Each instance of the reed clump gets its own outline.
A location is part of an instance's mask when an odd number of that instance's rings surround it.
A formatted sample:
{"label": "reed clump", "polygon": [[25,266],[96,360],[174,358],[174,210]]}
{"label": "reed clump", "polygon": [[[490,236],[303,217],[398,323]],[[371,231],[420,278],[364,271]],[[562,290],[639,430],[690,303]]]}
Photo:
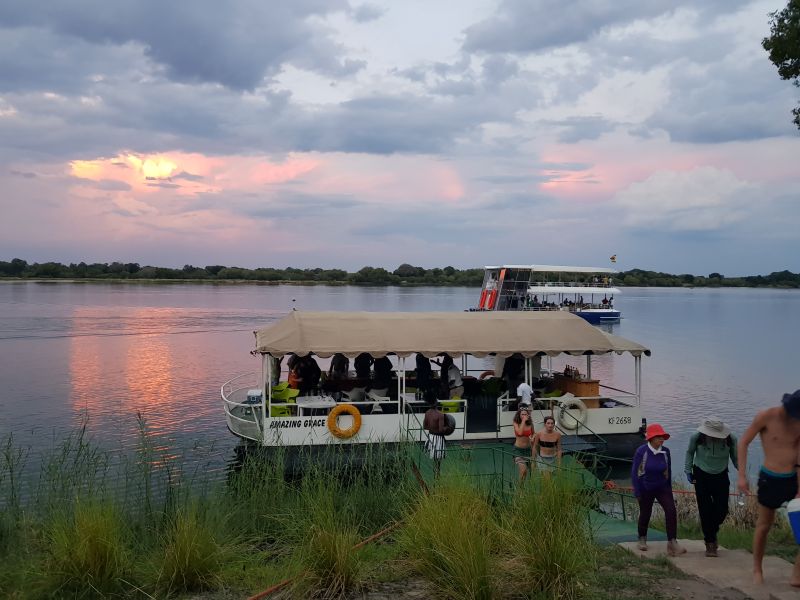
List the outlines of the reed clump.
{"label": "reed clump", "polygon": [[398,541],[401,548],[410,558],[414,569],[428,580],[439,596],[452,599],[463,598],[478,600],[488,600],[496,596],[493,574],[494,561],[492,544],[496,531],[496,524],[492,518],[490,505],[486,498],[462,476],[453,476],[440,481],[429,495],[420,495],[398,535]]}
{"label": "reed clump", "polygon": [[201,509],[196,501],[177,511],[163,539],[163,552],[160,557],[158,573],[155,586],[168,592],[179,591],[201,591],[214,588],[220,583],[220,574],[225,556],[225,548],[218,542],[212,517],[205,511]]}
{"label": "reed clump", "polygon": [[504,574],[506,594],[525,596],[530,593],[543,598],[573,599],[578,597],[583,577],[594,570],[596,563],[596,549],[592,540],[587,518],[587,498],[573,480],[556,476],[537,478],[521,489],[506,510],[499,513],[500,528],[503,541],[502,548],[508,552],[508,557],[499,564]]}
{"label": "reed clump", "polygon": [[48,525],[45,533],[46,547],[46,558],[44,566],[43,593],[57,597],[93,597],[122,592],[133,570],[126,526],[115,506],[111,502],[77,501],[70,511],[56,513]]}

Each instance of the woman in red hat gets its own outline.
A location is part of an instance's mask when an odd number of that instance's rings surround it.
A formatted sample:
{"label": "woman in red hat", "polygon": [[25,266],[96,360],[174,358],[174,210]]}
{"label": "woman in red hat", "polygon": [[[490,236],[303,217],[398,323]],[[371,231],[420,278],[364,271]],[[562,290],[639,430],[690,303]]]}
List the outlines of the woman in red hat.
{"label": "woman in red hat", "polygon": [[638,523],[639,550],[647,551],[647,533],[654,501],[658,501],[665,514],[668,543],[667,549],[669,556],[675,556],[686,551],[677,544],[677,514],[672,489],[671,457],[669,450],[663,444],[670,437],[659,424],[649,424],[646,430],[646,443],[638,448],[634,455],[631,475],[634,493],[639,503],[640,511]]}

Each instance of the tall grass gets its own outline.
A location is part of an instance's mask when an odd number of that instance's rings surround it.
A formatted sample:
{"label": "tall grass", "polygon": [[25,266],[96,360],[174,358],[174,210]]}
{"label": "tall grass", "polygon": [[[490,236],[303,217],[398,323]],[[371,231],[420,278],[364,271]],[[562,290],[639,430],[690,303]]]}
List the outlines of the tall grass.
{"label": "tall grass", "polygon": [[121,516],[112,504],[105,502],[89,502],[79,501],[71,509],[57,512],[46,528],[47,556],[44,567],[44,579],[42,592],[53,597],[97,597],[121,591],[127,587],[126,583],[132,570],[131,556],[128,548],[127,531]]}
{"label": "tall grass", "polygon": [[579,597],[581,579],[594,570],[596,555],[587,518],[587,499],[580,487],[568,478],[556,476],[538,478],[529,485],[521,488],[507,509],[498,513],[503,547],[509,556],[501,562],[501,568],[505,573],[505,589],[507,593],[525,595],[532,594],[542,598],[571,599]]}
{"label": "tall grass", "polygon": [[443,479],[430,495],[422,495],[406,519],[404,527],[397,536],[400,546],[411,559],[415,570],[426,578],[441,598],[487,600],[495,596],[493,577],[492,541],[495,537],[496,531],[487,499],[462,476],[453,476]]}
{"label": "tall grass", "polygon": [[[41,468],[33,479],[24,467],[31,453],[15,446],[10,438],[0,449],[0,597],[162,597],[203,590],[230,588],[245,596],[289,576],[298,575],[292,594],[296,597],[342,598],[378,580],[390,579],[398,556],[426,579],[439,597],[484,599],[501,597],[511,590],[522,595],[572,593],[569,581],[587,561],[588,542],[580,542],[583,563],[556,542],[566,535],[579,539],[578,517],[565,516],[565,506],[579,514],[580,496],[559,486],[557,476],[508,500],[508,490],[486,485],[486,479],[466,477],[461,460],[431,486],[432,494],[426,497],[408,467],[408,457],[395,447],[378,444],[346,450],[335,444],[293,459],[281,450],[255,449],[231,467],[227,481],[208,478],[201,472],[189,472],[180,456],[168,455],[139,416],[139,445],[132,454],[106,451],[93,444],[83,428],[42,453]],[[355,544],[396,521],[403,523],[380,548],[352,550]],[[523,569],[527,590],[514,586],[507,565],[514,565],[515,579]],[[553,532],[536,546],[522,531]]]}
{"label": "tall grass", "polygon": [[221,582],[220,575],[226,556],[231,549],[218,542],[220,528],[218,523],[213,523],[213,515],[201,508],[196,501],[185,507],[177,510],[168,529],[163,538],[163,551],[158,557],[158,567],[155,586],[169,593],[176,591],[200,591],[216,587]]}

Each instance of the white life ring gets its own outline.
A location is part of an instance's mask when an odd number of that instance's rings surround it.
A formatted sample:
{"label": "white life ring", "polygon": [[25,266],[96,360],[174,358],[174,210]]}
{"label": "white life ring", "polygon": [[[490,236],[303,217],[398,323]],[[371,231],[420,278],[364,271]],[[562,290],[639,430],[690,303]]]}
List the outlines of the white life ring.
{"label": "white life ring", "polygon": [[[579,399],[575,398],[561,403],[558,418],[559,423],[562,428],[568,430],[575,430],[585,421],[587,414],[587,406]],[[579,414],[576,417],[570,410],[576,408]]]}

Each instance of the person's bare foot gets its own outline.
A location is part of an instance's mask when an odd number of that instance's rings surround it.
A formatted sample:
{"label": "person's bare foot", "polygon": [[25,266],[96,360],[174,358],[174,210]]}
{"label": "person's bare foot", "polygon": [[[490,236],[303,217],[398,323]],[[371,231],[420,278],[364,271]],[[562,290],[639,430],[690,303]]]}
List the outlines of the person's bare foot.
{"label": "person's bare foot", "polygon": [[756,570],[753,574],[753,579],[754,583],[759,585],[763,584],[764,580],[762,571]]}

